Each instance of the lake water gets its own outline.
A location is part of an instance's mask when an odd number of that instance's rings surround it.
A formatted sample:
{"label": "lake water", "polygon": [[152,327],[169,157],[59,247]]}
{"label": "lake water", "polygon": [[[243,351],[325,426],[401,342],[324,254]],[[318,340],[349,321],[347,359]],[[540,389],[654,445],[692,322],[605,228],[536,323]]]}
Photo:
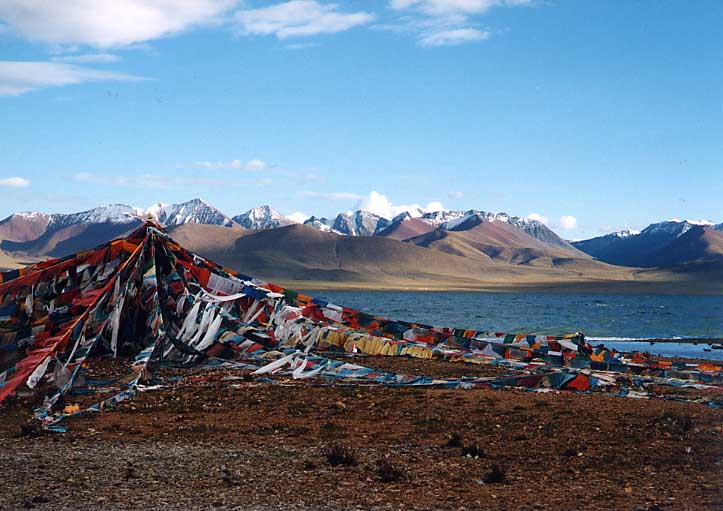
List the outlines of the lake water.
{"label": "lake water", "polygon": [[649,351],[663,355],[723,359],[723,350],[704,351],[708,345],[626,342],[638,339],[723,338],[723,296],[606,295],[594,294],[527,294],[448,292],[327,291],[305,291],[310,295],[326,299],[334,303],[389,318],[411,321],[432,325],[491,331],[555,334],[582,331],[593,344],[600,342],[617,349]]}

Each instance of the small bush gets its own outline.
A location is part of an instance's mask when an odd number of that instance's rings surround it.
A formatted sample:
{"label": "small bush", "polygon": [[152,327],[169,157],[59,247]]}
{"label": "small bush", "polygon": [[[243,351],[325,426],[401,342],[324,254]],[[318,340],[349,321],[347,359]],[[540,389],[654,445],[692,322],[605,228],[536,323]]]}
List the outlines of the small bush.
{"label": "small bush", "polygon": [[389,460],[385,458],[378,463],[377,474],[381,482],[397,482],[403,479],[404,475],[402,469],[398,467],[393,463]]}
{"label": "small bush", "polygon": [[484,476],[483,481],[486,484],[499,484],[504,483],[506,479],[506,475],[504,470],[500,466],[495,463],[493,463],[491,468],[489,472]]}
{"label": "small bush", "polygon": [[567,448],[563,453],[563,456],[570,457],[578,456],[577,455],[578,453],[576,449],[569,447],[571,448]]}
{"label": "small bush", "polygon": [[225,465],[220,467],[219,471],[221,480],[226,486],[230,487],[234,486],[238,486],[240,483],[234,474]]}
{"label": "small bush", "polygon": [[27,437],[34,438],[42,436],[46,433],[39,424],[31,423],[27,424],[21,424],[19,434],[20,437]]}
{"label": "small bush", "polygon": [[358,463],[355,453],[350,447],[335,444],[323,450],[328,463],[333,467],[340,466],[356,466]]}
{"label": "small bush", "polygon": [[479,444],[475,442],[469,444],[465,446],[461,449],[461,454],[463,457],[482,458],[486,457],[486,453],[484,451],[479,445]]}
{"label": "small bush", "polygon": [[658,420],[658,425],[663,429],[673,434],[684,435],[693,428],[693,420],[687,415],[679,414],[671,410],[666,410]]}
{"label": "small bush", "polygon": [[125,475],[125,479],[127,480],[134,479],[138,477],[135,471],[135,467],[132,463],[128,462],[126,466]]}
{"label": "small bush", "polygon": [[443,447],[452,448],[459,448],[463,447],[463,436],[456,432],[447,435],[447,440]]}

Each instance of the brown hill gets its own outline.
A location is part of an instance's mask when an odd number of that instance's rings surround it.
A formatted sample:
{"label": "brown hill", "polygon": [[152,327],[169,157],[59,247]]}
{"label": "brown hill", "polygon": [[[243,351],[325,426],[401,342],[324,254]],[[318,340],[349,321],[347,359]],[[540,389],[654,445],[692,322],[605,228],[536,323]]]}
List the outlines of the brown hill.
{"label": "brown hill", "polygon": [[428,223],[418,218],[407,217],[393,223],[386,228],[378,233],[377,236],[400,240],[404,240],[424,234],[434,230],[434,227]]}
{"label": "brown hill", "polygon": [[228,227],[214,225],[194,224],[185,224],[168,228],[167,231],[173,238],[177,242],[186,248],[199,254],[208,253],[219,254],[232,251],[237,238],[249,234],[253,232],[238,226]]}
{"label": "brown hill", "polygon": [[4,240],[0,243],[0,248],[16,256],[37,257],[62,257],[80,251],[90,249],[109,240],[127,235],[140,226],[141,221],[119,224],[109,222],[88,224],[79,223],[44,232],[39,238],[20,242]]}
{"label": "brown hill", "polygon": [[569,266],[578,261],[590,261],[591,257],[568,245],[551,244],[534,238],[518,227],[504,222],[490,222],[478,217],[473,217],[451,230],[438,229],[422,235],[408,239],[409,243],[447,253],[484,261],[492,259],[517,265],[556,266]]}
{"label": "brown hill", "polygon": [[603,280],[619,281],[633,279],[632,270],[616,268],[595,261],[569,259],[572,263],[546,267],[517,265],[480,257],[472,258],[382,237],[354,237],[322,232],[305,225],[294,225],[275,229],[250,233],[226,228],[216,228],[209,230],[207,226],[184,226],[171,231],[171,235],[179,242],[204,256],[247,275],[280,282],[302,284],[306,287],[317,285],[400,288],[478,288],[488,286],[532,286],[555,282],[595,282]]}
{"label": "brown hill", "polygon": [[678,237],[667,246],[654,252],[648,256],[648,262],[646,266],[671,267],[690,262],[713,260],[723,260],[723,231],[719,231],[707,226],[694,226],[682,235]]}
{"label": "brown hill", "polygon": [[38,238],[46,232],[50,219],[50,215],[38,213],[22,214],[24,213],[16,213],[0,221],[0,241],[7,240],[13,242],[27,242]]}

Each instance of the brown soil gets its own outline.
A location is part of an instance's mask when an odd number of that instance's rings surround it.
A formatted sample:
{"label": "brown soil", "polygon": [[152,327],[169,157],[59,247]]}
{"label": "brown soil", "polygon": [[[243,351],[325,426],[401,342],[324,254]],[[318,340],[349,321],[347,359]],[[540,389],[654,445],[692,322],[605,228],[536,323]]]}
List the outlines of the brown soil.
{"label": "brown soil", "polygon": [[[520,390],[479,390],[467,391],[369,386],[325,386],[281,380],[274,385],[254,381],[238,370],[197,371],[165,390],[145,392],[111,412],[86,415],[67,421],[68,434],[19,434],[28,417],[29,403],[22,400],[0,407],[3,476],[0,480],[0,509],[290,509],[353,509],[656,510],[723,509],[723,411],[699,404],[565,393],[542,394]],[[491,368],[434,361],[378,358],[357,363],[413,374],[453,375]],[[349,448],[356,465],[330,466],[326,450],[336,445]],[[462,447],[477,443],[481,457],[462,457]],[[488,476],[494,464],[503,470],[504,482],[492,482]],[[688,392],[666,390],[676,396]]]}

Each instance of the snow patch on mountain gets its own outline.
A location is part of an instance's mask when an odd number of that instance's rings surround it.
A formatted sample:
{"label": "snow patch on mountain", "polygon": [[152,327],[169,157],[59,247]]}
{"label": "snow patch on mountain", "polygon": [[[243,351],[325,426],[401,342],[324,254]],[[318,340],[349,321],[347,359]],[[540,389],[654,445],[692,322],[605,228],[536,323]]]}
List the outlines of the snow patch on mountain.
{"label": "snow patch on mountain", "polygon": [[335,232],[348,235],[357,236],[372,236],[390,225],[389,220],[367,211],[360,210],[352,212],[345,212],[338,215],[333,223],[332,228]]}
{"label": "snow patch on mountain", "polygon": [[225,226],[229,227],[233,225],[233,220],[219,210],[203,200],[199,198],[179,204],[168,204],[158,203],[143,211],[141,216],[149,216],[165,226],[175,226],[187,224],[204,224]]}
{"label": "snow patch on mountain", "polygon": [[12,214],[11,217],[17,217],[22,218],[28,220],[36,220],[47,219],[49,220],[51,215],[45,213],[34,211],[29,212],[20,212]]}
{"label": "snow patch on mountain", "polygon": [[640,235],[667,235],[677,237],[681,236],[695,226],[706,226],[713,225],[713,222],[703,221],[706,223],[701,223],[701,221],[694,221],[673,219],[673,220],[656,223],[650,225],[641,231]]}
{"label": "snow patch on mountain", "polygon": [[332,225],[328,218],[311,216],[304,222],[304,224],[315,228],[323,232],[333,232]]}
{"label": "snow patch on mountain", "polygon": [[123,224],[136,222],[143,219],[144,214],[144,210],[123,204],[112,204],[110,205],[97,207],[86,211],[70,214],[54,214],[50,215],[49,229],[57,229],[72,225],[81,224],[106,223]]}
{"label": "snow patch on mountain", "polygon": [[271,229],[293,224],[298,222],[284,216],[274,209],[267,205],[263,205],[252,209],[232,219],[246,229],[255,230]]}
{"label": "snow patch on mountain", "polygon": [[614,236],[618,238],[626,238],[640,234],[640,230],[625,229],[623,230],[612,233],[611,232],[611,236]]}
{"label": "snow patch on mountain", "polygon": [[693,225],[707,226],[711,226],[714,225],[714,222],[707,220],[698,220],[682,219],[674,218],[670,220],[671,222],[682,223],[687,223]]}

